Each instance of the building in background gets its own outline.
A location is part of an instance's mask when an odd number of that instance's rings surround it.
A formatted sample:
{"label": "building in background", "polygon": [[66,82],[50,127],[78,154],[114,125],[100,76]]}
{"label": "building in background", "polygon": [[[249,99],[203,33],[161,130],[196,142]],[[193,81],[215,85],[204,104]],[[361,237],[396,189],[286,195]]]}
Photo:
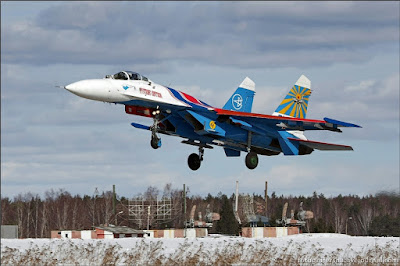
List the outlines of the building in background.
{"label": "building in background", "polygon": [[1,225],[1,238],[10,239],[17,239],[18,237],[18,225]]}
{"label": "building in background", "polygon": [[110,239],[118,238],[141,237],[146,237],[150,235],[150,233],[147,233],[141,230],[134,229],[124,226],[98,226],[93,230],[59,230],[51,231],[51,238],[57,238],[62,239],[66,238],[73,239]]}
{"label": "building in background", "polygon": [[66,239],[104,239],[127,238],[135,237],[166,238],[187,238],[206,237],[208,236],[208,232],[207,228],[198,228],[176,229],[154,230],[140,230],[134,229],[124,226],[98,226],[93,230],[57,230],[51,231],[51,238]]}

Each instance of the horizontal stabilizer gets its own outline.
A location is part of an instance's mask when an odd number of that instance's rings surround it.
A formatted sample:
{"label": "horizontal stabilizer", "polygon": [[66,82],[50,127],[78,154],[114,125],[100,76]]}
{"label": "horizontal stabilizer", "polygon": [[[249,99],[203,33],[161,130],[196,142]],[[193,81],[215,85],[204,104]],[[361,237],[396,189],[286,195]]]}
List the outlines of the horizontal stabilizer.
{"label": "horizontal stabilizer", "polygon": [[136,128],[147,130],[150,130],[150,128],[151,127],[147,126],[141,124],[135,123],[131,123],[132,126]]}
{"label": "horizontal stabilizer", "polygon": [[326,143],[314,141],[300,139],[292,138],[287,138],[291,141],[296,141],[300,143],[301,144],[313,149],[322,150],[352,150],[354,149],[350,146],[336,144]]}
{"label": "horizontal stabilizer", "polygon": [[354,124],[341,121],[332,119],[325,117],[324,120],[325,121],[328,123],[330,123],[334,125],[336,125],[340,127],[354,127],[361,128],[361,126]]}

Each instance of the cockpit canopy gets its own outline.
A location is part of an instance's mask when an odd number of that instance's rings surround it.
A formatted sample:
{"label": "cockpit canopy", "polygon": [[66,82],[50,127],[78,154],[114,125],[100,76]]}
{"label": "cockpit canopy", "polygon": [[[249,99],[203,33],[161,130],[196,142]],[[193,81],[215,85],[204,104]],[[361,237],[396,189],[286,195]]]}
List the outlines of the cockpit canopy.
{"label": "cockpit canopy", "polygon": [[109,78],[121,80],[138,80],[149,81],[147,77],[143,76],[138,73],[130,71],[122,71],[112,75],[107,75],[106,78]]}

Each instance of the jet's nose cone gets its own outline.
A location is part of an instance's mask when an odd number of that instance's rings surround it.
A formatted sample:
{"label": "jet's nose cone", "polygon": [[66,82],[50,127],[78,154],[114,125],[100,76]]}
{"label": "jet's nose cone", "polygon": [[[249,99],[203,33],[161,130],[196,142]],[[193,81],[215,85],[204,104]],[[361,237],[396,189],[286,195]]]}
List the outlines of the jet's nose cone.
{"label": "jet's nose cone", "polygon": [[74,94],[78,96],[83,97],[87,96],[88,92],[90,95],[90,93],[88,90],[88,85],[86,81],[78,81],[65,86],[65,89]]}
{"label": "jet's nose cone", "polygon": [[78,90],[76,84],[77,83],[73,83],[71,84],[70,84],[64,87],[64,88],[72,93],[76,94]]}
{"label": "jet's nose cone", "polygon": [[70,84],[65,86],[64,88],[70,92],[78,96],[89,99],[94,100],[103,101],[107,101],[109,97],[109,88],[106,86],[108,85],[107,81],[103,80],[82,80]]}

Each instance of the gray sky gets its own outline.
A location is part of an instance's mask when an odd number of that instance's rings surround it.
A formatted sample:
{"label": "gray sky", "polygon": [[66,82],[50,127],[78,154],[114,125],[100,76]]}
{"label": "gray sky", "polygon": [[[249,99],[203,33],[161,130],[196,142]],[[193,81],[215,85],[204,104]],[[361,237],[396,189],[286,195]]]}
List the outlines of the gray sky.
{"label": "gray sky", "polygon": [[[119,195],[130,197],[144,191],[150,185],[162,189],[166,183],[172,183],[174,188],[181,188],[185,182],[193,195],[216,194],[220,191],[229,195],[234,192],[235,181],[239,180],[240,192],[262,194],[264,181],[269,180],[269,193],[289,195],[310,195],[315,191],[327,195],[350,194],[365,195],[382,190],[399,190],[399,2],[128,2],[1,2],[1,194],[10,197],[28,191],[42,195],[45,190],[63,188],[74,194],[93,194],[95,189],[110,190],[115,183]],[[363,125],[362,129],[344,129],[342,134],[327,132],[306,132],[309,139],[353,146],[354,152],[315,152],[308,156],[260,156],[259,166],[253,172],[245,167],[243,154],[238,158],[226,158],[222,148],[207,149],[201,169],[193,173],[187,166],[187,156],[198,149],[180,143],[181,139],[163,135],[163,147],[155,151],[150,146],[150,133],[132,128],[129,124],[134,121],[151,125],[151,120],[126,114],[122,105],[112,105],[83,99],[55,86],[68,84],[81,79],[98,78],[126,69],[138,72],[157,82],[188,93],[216,107],[221,107],[247,75],[256,82],[256,91],[253,112],[271,114],[302,73],[311,79],[313,92],[306,117],[317,119],[327,117]]]}

